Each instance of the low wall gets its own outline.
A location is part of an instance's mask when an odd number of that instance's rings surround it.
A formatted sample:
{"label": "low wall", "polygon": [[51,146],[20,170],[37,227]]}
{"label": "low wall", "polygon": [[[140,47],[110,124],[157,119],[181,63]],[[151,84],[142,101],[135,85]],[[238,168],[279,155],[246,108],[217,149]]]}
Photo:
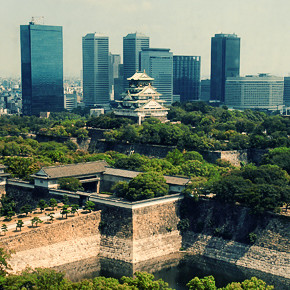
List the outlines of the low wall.
{"label": "low wall", "polygon": [[99,255],[100,245],[100,234],[98,229],[102,214],[98,211],[93,213],[70,218],[53,224],[47,224],[37,228],[34,228],[26,232],[20,232],[15,235],[8,237],[2,236],[0,239],[0,244],[6,248],[16,252],[9,261],[14,271],[22,271],[26,266],[35,267],[52,267]]}

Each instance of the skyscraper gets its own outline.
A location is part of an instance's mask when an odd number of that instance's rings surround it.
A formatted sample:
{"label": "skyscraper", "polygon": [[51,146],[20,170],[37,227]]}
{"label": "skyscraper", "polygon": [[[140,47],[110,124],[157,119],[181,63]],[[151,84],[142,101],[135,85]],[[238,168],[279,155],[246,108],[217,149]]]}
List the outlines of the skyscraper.
{"label": "skyscraper", "polygon": [[163,95],[159,98],[166,101],[166,105],[170,105],[173,101],[173,54],[169,49],[157,48],[143,48],[141,52],[141,71],[145,70],[147,74],[154,78],[153,86]]}
{"label": "skyscraper", "polygon": [[90,107],[90,106],[107,104],[110,100],[109,89],[109,41],[108,37],[101,34],[94,33],[90,33],[82,38],[83,64],[83,97],[85,105]]}
{"label": "skyscraper", "polygon": [[144,48],[149,48],[149,37],[146,36],[140,33],[134,33],[129,34],[125,37],[123,37],[123,53],[124,75],[124,88],[128,88],[128,83],[127,78],[131,77],[135,72],[140,70],[140,53],[143,47]]}
{"label": "skyscraper", "polygon": [[198,100],[200,95],[200,66],[201,60],[200,56],[187,56],[173,55],[173,95],[180,95],[180,101],[183,102],[189,101]]}
{"label": "skyscraper", "polygon": [[109,53],[109,79],[110,97],[113,93],[114,96],[115,86],[115,79],[118,79],[119,77],[119,66],[121,62],[121,57],[119,54],[115,54]]}
{"label": "skyscraper", "polygon": [[56,26],[39,25],[33,21],[26,25],[20,25],[20,32],[21,54],[21,73],[22,89],[23,111],[23,115],[39,115],[40,112],[47,111],[61,111],[64,107],[63,78],[63,46],[62,27]]}
{"label": "skyscraper", "polygon": [[217,101],[224,102],[225,98],[225,83],[227,77],[238,77],[240,72],[240,38],[235,34],[215,34],[215,37],[211,37],[211,100],[215,100]]}

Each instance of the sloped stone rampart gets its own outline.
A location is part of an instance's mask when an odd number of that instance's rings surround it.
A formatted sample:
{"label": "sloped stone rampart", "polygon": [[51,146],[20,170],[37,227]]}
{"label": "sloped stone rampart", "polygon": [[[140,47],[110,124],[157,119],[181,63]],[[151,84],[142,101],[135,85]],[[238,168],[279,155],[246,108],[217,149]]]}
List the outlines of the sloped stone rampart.
{"label": "sloped stone rampart", "polygon": [[35,267],[51,267],[99,255],[100,243],[100,236],[98,227],[100,222],[100,212],[94,212],[90,214],[74,217],[52,224],[43,225],[26,232],[20,232],[15,235],[0,238],[0,244],[6,248],[14,251],[10,263],[14,271],[18,271],[23,270],[26,266]]}

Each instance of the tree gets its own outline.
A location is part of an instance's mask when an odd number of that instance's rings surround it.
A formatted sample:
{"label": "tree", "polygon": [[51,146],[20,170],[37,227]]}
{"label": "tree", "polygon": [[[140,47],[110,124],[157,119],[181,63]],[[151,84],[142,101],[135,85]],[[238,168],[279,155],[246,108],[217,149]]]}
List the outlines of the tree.
{"label": "tree", "polygon": [[2,229],[2,233],[3,231],[5,236],[6,234],[6,233],[8,230],[8,228],[6,224],[2,224],[1,231]]}
{"label": "tree", "polygon": [[44,209],[48,207],[48,206],[45,200],[41,199],[40,201],[39,199],[38,206],[40,209],[42,213]]}
{"label": "tree", "polygon": [[168,193],[169,187],[164,177],[160,173],[154,172],[147,172],[139,174],[134,178],[127,184],[123,182],[116,184],[113,188],[117,196],[120,196],[132,201],[152,198],[166,195]]}
{"label": "tree", "polygon": [[31,213],[32,212],[32,208],[31,205],[27,204],[26,204],[20,208],[20,212],[23,213],[27,214],[26,215],[27,217],[28,213]]}
{"label": "tree", "polygon": [[56,199],[52,198],[51,198],[49,202],[49,205],[52,209],[53,211],[54,209],[57,205],[57,203]]}
{"label": "tree", "polygon": [[70,211],[68,208],[69,208],[69,205],[63,205],[62,208],[61,212],[60,212],[62,216],[62,219],[65,214],[66,218],[67,220],[67,216]]}
{"label": "tree", "polygon": [[197,277],[196,277],[187,283],[186,285],[189,289],[190,290],[215,290],[217,289],[215,284],[215,280],[213,276],[208,276],[201,279],[200,279]]}
{"label": "tree", "polygon": [[69,205],[69,199],[67,195],[65,195],[67,194],[63,195],[62,201],[64,205]]}
{"label": "tree", "polygon": [[38,225],[38,223],[42,223],[43,222],[39,217],[35,217],[31,220],[32,226],[33,228],[35,224],[35,227],[39,226]]}
{"label": "tree", "polygon": [[55,217],[54,216],[54,212],[50,213],[48,215],[50,219],[50,222],[53,223]]}
{"label": "tree", "polygon": [[5,195],[1,197],[1,215],[4,216],[10,216],[11,214],[11,218],[14,214],[15,216],[15,208],[16,204],[14,200],[6,195]]}
{"label": "tree", "polygon": [[154,280],[154,276],[155,275],[144,272],[136,272],[133,277],[127,277],[123,276],[121,279],[121,282],[130,286],[133,286],[135,290],[136,289],[142,290],[155,289],[172,290],[172,289],[168,287],[168,283],[160,279],[156,281]]}
{"label": "tree", "polygon": [[94,202],[93,202],[89,200],[85,202],[85,204],[84,209],[88,211],[89,213],[93,210],[95,206]]}
{"label": "tree", "polygon": [[24,222],[22,220],[18,220],[16,226],[16,231],[18,227],[19,228],[21,232],[21,228],[24,226]]}
{"label": "tree", "polygon": [[83,191],[84,190],[81,183],[77,178],[71,177],[64,177],[66,178],[61,178],[58,180],[60,188],[61,189],[75,192],[79,190],[79,191]]}
{"label": "tree", "polygon": [[79,205],[77,204],[72,204],[71,207],[71,213],[74,214],[78,211],[79,207]]}
{"label": "tree", "polygon": [[269,151],[269,152],[263,156],[262,163],[263,164],[271,164],[276,165],[283,169],[287,171],[288,174],[290,174],[290,148],[284,147],[281,147],[270,150]]}
{"label": "tree", "polygon": [[12,252],[8,250],[3,249],[5,248],[0,248],[0,276],[3,277],[7,275],[7,270],[11,270],[11,266],[9,265],[8,261],[11,257],[11,254]]}

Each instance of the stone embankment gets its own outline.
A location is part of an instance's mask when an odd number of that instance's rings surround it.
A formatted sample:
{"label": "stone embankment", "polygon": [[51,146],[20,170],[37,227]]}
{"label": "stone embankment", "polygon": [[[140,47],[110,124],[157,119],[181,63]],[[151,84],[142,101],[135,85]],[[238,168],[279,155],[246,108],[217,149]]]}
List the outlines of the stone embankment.
{"label": "stone embankment", "polygon": [[3,236],[0,239],[0,245],[15,252],[10,260],[13,271],[20,271],[24,269],[28,266],[33,268],[38,267],[51,267],[73,262],[79,260],[84,259],[98,255],[100,247],[100,236],[98,228],[100,221],[100,211],[89,214],[74,217],[52,224],[43,225],[25,232],[20,232],[15,235],[7,237]]}
{"label": "stone embankment", "polygon": [[[223,204],[213,201],[204,201],[194,202],[190,200],[183,200],[182,196],[174,195],[146,201],[132,203],[102,199],[95,200],[98,211],[86,215],[82,215],[49,225],[43,225],[38,228],[9,237],[1,236],[0,243],[6,247],[15,251],[10,262],[15,272],[24,269],[27,265],[31,267],[53,267],[95,257],[122,261],[124,263],[132,264],[132,272],[135,264],[145,263],[151,259],[161,260],[167,255],[178,253],[182,247],[186,253],[198,255],[269,273],[290,279],[289,222],[289,217],[283,217],[269,213],[262,216],[254,216],[245,208],[237,206]],[[177,227],[180,220],[185,218],[189,219],[189,230],[181,235]]]}

